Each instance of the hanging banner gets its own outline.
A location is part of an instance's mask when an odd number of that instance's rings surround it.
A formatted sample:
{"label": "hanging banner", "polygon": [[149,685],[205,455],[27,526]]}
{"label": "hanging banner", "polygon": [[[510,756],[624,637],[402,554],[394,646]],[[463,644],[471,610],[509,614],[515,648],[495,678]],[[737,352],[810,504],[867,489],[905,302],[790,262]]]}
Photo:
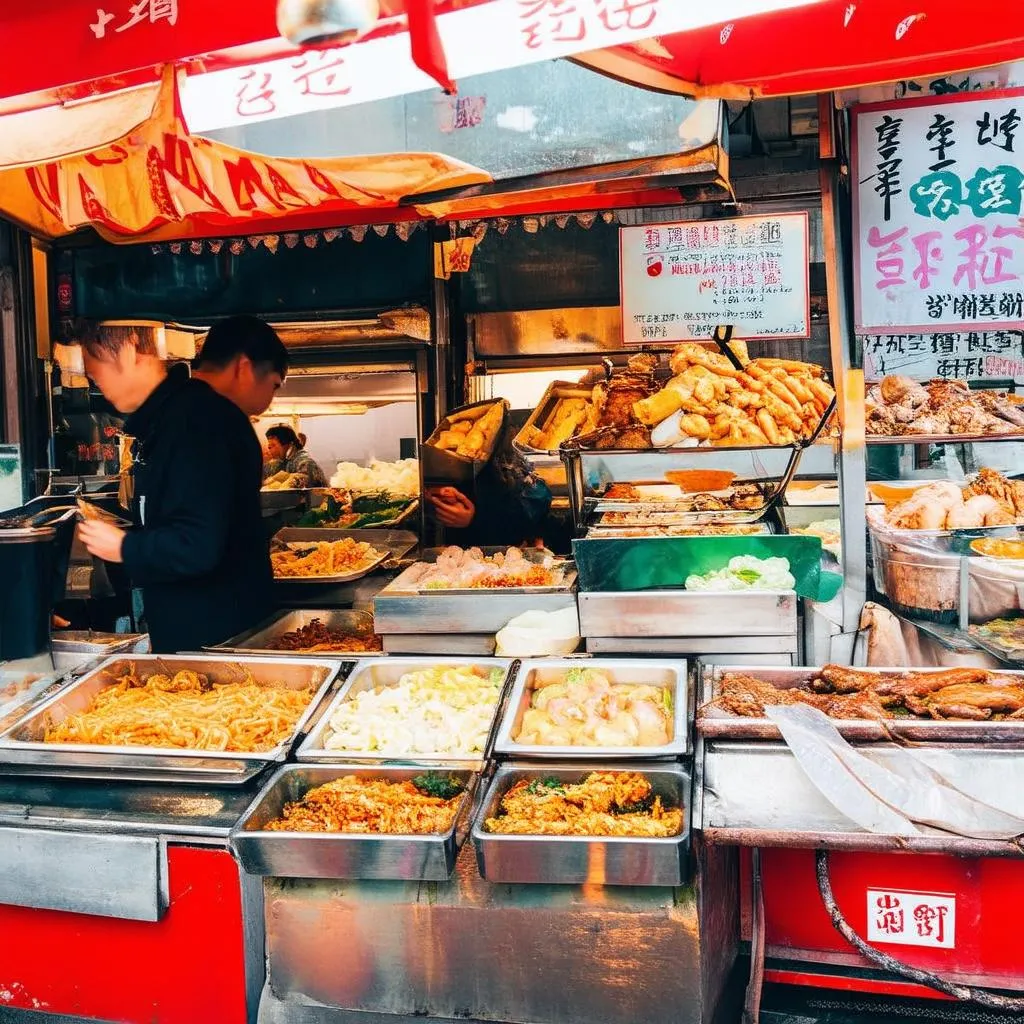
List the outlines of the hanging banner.
{"label": "hanging banner", "polygon": [[[777,10],[811,5],[821,0],[720,0],[713,6],[670,0],[494,0],[477,6],[442,14],[436,21],[450,74],[455,80],[700,28]],[[305,51],[293,57],[187,76],[181,86],[181,104],[190,131],[203,132],[282,117],[360,104],[438,87],[434,79],[417,68],[411,59],[408,36],[402,34],[331,49]]]}
{"label": "hanging banner", "polygon": [[924,334],[885,334],[867,335],[862,338],[863,367],[866,380],[876,381],[887,375],[898,374],[921,380],[936,378],[962,380],[1024,379],[1024,330],[1000,330],[996,331],[967,331]]}
{"label": "hanging banner", "polygon": [[736,338],[806,338],[810,335],[808,236],[808,215],[803,212],[707,221],[625,227],[620,230],[620,295],[624,344],[635,345],[711,338],[716,325],[732,325]]}
{"label": "hanging banner", "polygon": [[854,204],[856,329],[860,334],[1010,328],[1024,320],[1024,221],[1022,217],[1024,122],[1024,89],[1004,92],[864,106],[854,110]]}

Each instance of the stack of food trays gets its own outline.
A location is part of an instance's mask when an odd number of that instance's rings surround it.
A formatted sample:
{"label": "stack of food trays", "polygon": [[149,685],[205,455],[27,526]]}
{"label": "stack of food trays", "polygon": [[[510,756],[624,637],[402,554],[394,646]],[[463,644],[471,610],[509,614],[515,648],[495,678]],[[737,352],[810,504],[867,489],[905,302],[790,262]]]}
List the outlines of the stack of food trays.
{"label": "stack of food trays", "polygon": [[274,764],[283,763],[331,687],[342,664],[320,659],[242,657],[229,660],[213,655],[121,655],[110,659],[38,703],[0,735],[0,769],[2,773],[206,785],[241,785]]}
{"label": "stack of food trays", "polygon": [[679,760],[689,755],[687,671],[685,661],[552,659],[521,662],[495,745],[495,755],[502,760],[482,802],[472,830],[480,874],[490,882],[678,886],[685,881],[690,828],[690,775]]}
{"label": "stack of food trays", "polygon": [[495,652],[495,635],[517,616],[530,611],[554,612],[575,606],[576,570],[573,563],[541,550],[493,547],[465,550],[454,546],[423,551],[418,560],[374,596],[374,627],[383,639],[384,650],[390,654],[427,653],[439,656],[450,654],[489,656]]}
{"label": "stack of food trays", "polygon": [[295,754],[298,762],[277,771],[230,836],[231,848],[249,874],[294,877],[443,881],[449,877],[467,833],[481,777],[486,769],[503,703],[507,696],[513,662],[501,659],[429,658],[390,658],[359,661]]}

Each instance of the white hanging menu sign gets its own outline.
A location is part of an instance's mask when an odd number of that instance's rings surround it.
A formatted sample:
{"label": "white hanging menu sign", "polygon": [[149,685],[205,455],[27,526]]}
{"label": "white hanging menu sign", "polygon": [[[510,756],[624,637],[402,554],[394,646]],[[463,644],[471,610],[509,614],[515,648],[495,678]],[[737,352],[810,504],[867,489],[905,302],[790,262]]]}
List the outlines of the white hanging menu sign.
{"label": "white hanging menu sign", "polygon": [[855,301],[857,333],[921,332],[1017,328],[1024,319],[1024,220],[1022,214],[1024,123],[1024,89],[1003,92],[869,105],[854,110]]}
{"label": "white hanging menu sign", "polygon": [[810,335],[808,243],[808,215],[804,212],[629,227],[620,229],[620,294],[624,344],[632,345],[710,339],[717,325],[732,325],[737,338],[806,338]]}

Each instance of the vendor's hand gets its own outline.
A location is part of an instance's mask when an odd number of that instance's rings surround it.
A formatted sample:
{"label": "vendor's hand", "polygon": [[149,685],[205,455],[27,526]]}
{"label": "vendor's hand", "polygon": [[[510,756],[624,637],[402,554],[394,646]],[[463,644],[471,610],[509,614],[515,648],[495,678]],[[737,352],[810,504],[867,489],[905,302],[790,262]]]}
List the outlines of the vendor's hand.
{"label": "vendor's hand", "polygon": [[90,554],[106,562],[119,563],[123,562],[122,553],[122,547],[125,535],[125,531],[111,524],[100,521],[86,521],[79,524],[78,530],[80,537]]}
{"label": "vendor's hand", "polygon": [[475,504],[455,488],[445,487],[428,493],[428,498],[434,509],[437,520],[444,526],[455,529],[465,529],[471,524],[475,515]]}

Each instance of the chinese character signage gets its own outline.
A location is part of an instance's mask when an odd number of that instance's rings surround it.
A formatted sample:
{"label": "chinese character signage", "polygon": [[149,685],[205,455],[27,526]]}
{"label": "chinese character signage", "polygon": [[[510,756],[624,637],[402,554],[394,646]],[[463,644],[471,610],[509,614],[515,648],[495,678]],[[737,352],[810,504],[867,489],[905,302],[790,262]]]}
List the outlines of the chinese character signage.
{"label": "chinese character signage", "polygon": [[955,949],[956,900],[954,895],[894,890],[867,889],[867,938],[869,942],[946,949]]}
{"label": "chinese character signage", "polygon": [[1019,326],[1024,317],[1024,220],[1022,214],[1024,123],[1024,90],[993,94],[967,95],[938,100],[874,105],[855,109],[855,226],[856,320],[858,332],[974,330]]}
{"label": "chinese character signage", "polygon": [[935,378],[968,380],[993,379],[1024,379],[1024,330],[1008,330],[943,332],[927,334],[903,334],[899,333],[867,335],[862,338],[864,374],[867,380],[874,381],[890,374],[899,374],[920,380]]}
{"label": "chinese character signage", "polygon": [[620,266],[623,339],[626,344],[646,344],[710,338],[718,325],[731,325],[740,339],[809,337],[808,220],[806,212],[622,228],[620,235]]}
{"label": "chinese character signage", "polygon": [[[680,0],[493,0],[440,15],[436,23],[452,77],[459,79],[694,29],[772,10],[801,6],[809,0],[718,0],[715,6]],[[367,40],[341,48],[305,52],[296,57],[268,61],[254,65],[187,75],[181,87],[182,106],[190,132],[205,132],[263,120],[364,103],[436,88],[438,84],[411,61],[408,35],[401,33]],[[149,17],[172,6],[168,0],[133,3],[131,17]],[[470,119],[480,115],[468,104],[461,115]]]}

